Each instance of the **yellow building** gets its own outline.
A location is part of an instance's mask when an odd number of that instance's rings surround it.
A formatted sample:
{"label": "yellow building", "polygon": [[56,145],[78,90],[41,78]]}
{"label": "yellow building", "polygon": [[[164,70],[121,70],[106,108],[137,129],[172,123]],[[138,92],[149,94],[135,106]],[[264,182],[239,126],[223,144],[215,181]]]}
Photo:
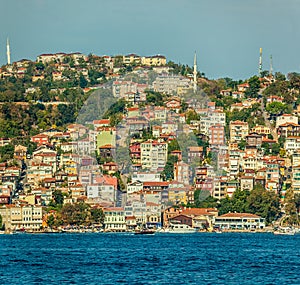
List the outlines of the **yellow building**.
{"label": "yellow building", "polygon": [[173,203],[174,204],[187,204],[187,189],[185,188],[169,188],[169,202]]}
{"label": "yellow building", "polygon": [[31,185],[37,185],[46,178],[52,178],[52,166],[48,164],[42,163],[36,163],[34,162],[28,165],[27,174],[27,182]]}
{"label": "yellow building", "polygon": [[156,55],[154,56],[142,57],[141,63],[143,64],[141,65],[152,66],[159,66],[166,65],[166,57],[161,55]]}
{"label": "yellow building", "polygon": [[230,132],[230,142],[239,142],[247,136],[249,132],[249,127],[247,122],[239,121],[231,121],[229,126]]}
{"label": "yellow building", "polygon": [[30,205],[35,205],[36,201],[36,195],[34,194],[28,194],[24,197],[24,201],[25,201]]}
{"label": "yellow building", "polygon": [[128,64],[134,64],[132,63],[140,64],[141,62],[141,57],[135,54],[130,54],[123,56],[123,63]]}
{"label": "yellow building", "polygon": [[77,171],[77,163],[75,161],[69,160],[70,161],[66,161],[64,164],[65,170],[64,168],[65,172],[65,173],[69,174],[73,174],[77,175],[78,174]]}
{"label": "yellow building", "polygon": [[22,230],[20,229],[36,231],[40,229],[42,225],[42,206],[24,205],[5,205],[0,208],[0,214],[2,217],[2,221],[5,226],[5,229],[9,231],[12,230]]}
{"label": "yellow building", "polygon": [[265,135],[267,135],[271,133],[270,130],[270,128],[265,126],[257,125],[259,126],[256,126],[252,128],[251,127],[250,133],[255,133]]}

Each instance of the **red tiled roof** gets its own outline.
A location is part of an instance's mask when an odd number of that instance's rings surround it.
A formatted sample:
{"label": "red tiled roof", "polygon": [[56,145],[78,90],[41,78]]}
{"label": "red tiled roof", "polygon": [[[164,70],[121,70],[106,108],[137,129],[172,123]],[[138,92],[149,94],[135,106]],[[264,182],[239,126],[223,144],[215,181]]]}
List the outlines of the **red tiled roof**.
{"label": "red tiled roof", "polygon": [[158,182],[150,181],[152,182],[148,181],[150,182],[145,182],[144,181],[143,186],[147,186],[151,187],[156,186],[168,186],[169,184],[169,182],[161,181],[162,182]]}
{"label": "red tiled roof", "polygon": [[107,208],[104,208],[104,212],[113,211],[119,212],[124,211],[124,208],[120,207],[111,207]]}
{"label": "red tiled roof", "polygon": [[182,210],[181,214],[189,216],[194,215],[194,216],[205,215],[214,215],[214,213],[218,212],[218,210],[213,208],[187,208],[189,209]]}
{"label": "red tiled roof", "polygon": [[232,218],[230,217],[235,218],[233,217],[240,218],[261,218],[257,215],[248,213],[226,213],[228,214],[224,214],[219,217],[225,217],[223,218],[227,217]]}
{"label": "red tiled roof", "polygon": [[280,127],[296,126],[294,127],[299,126],[300,126],[299,124],[297,124],[290,122],[285,123],[278,126]]}

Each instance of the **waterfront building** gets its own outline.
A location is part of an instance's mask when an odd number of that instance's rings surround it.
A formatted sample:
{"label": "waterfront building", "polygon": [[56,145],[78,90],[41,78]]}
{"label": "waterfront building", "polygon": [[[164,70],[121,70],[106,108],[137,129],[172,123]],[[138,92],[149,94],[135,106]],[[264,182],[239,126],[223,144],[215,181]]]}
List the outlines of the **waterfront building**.
{"label": "waterfront building", "polygon": [[126,226],[125,213],[124,208],[118,207],[112,207],[110,208],[104,208],[105,219],[104,220],[104,230],[107,231],[115,231],[119,232],[126,231]]}
{"label": "waterfront building", "polygon": [[244,213],[229,213],[216,217],[214,223],[214,227],[227,230],[233,229],[234,230],[250,230],[261,229],[265,228],[265,219],[259,216],[254,214]]}
{"label": "waterfront building", "polygon": [[213,208],[181,208],[179,214],[169,219],[168,223],[171,223],[175,221],[178,223],[183,224],[189,225],[191,227],[198,229],[203,229],[212,228],[212,227],[214,220],[218,215],[218,210]]}
{"label": "waterfront building", "polygon": [[6,230],[23,230],[38,231],[42,226],[42,206],[24,205],[6,205],[1,207],[0,208],[0,214],[2,217],[2,221],[4,225]]}

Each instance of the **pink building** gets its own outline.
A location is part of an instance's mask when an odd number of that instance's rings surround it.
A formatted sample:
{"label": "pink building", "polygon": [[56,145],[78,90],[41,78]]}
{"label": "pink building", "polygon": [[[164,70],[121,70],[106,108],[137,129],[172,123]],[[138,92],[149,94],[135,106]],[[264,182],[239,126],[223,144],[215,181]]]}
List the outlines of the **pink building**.
{"label": "pink building", "polygon": [[225,133],[224,126],[220,125],[214,125],[209,128],[209,142],[211,146],[219,146],[224,145],[225,141]]}

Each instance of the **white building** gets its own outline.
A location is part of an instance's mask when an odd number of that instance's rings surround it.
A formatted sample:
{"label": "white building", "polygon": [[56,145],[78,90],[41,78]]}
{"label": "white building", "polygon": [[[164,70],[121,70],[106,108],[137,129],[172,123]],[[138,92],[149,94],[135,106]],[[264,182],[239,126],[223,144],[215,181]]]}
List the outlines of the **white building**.
{"label": "white building", "polygon": [[281,125],[285,124],[286,123],[291,123],[298,124],[298,118],[299,117],[288,114],[284,114],[282,115],[277,117],[276,120],[276,128],[277,128]]}
{"label": "white building", "polygon": [[158,182],[162,181],[161,178],[160,174],[156,172],[134,172],[132,175],[132,182],[140,181],[143,182],[150,181],[154,182]]}
{"label": "white building", "polygon": [[189,90],[191,90],[193,87],[191,80],[182,76],[174,75],[159,75],[153,83],[153,90],[157,92],[169,94],[182,94]]}
{"label": "white building", "polygon": [[225,127],[226,123],[226,115],[223,111],[219,110],[215,110],[207,109],[205,112],[201,113],[199,125],[199,129],[200,133],[204,134],[209,135],[209,131],[211,127],[217,125]]}
{"label": "white building", "polygon": [[127,194],[136,193],[137,193],[143,190],[143,183],[139,181],[134,181],[136,182],[128,183],[126,186]]}
{"label": "white building", "polygon": [[293,155],[299,148],[300,150],[300,137],[287,137],[285,142],[284,144],[284,148],[286,151],[288,156],[289,155]]}
{"label": "white building", "polygon": [[243,213],[228,213],[226,214],[225,214],[215,218],[215,222],[214,223],[215,227],[217,227],[221,229],[231,229],[242,230],[261,229],[265,228],[265,219],[253,214]]}
{"label": "white building", "polygon": [[124,208],[118,207],[113,207],[109,208],[105,208],[104,211],[105,217],[104,221],[104,225],[105,231],[126,231],[126,226],[125,213]]}
{"label": "white building", "polygon": [[168,144],[167,143],[163,143],[156,141],[151,140],[141,143],[141,160],[142,168],[144,169],[148,169],[152,171],[162,170],[164,167],[166,163],[167,159],[168,148]]}

